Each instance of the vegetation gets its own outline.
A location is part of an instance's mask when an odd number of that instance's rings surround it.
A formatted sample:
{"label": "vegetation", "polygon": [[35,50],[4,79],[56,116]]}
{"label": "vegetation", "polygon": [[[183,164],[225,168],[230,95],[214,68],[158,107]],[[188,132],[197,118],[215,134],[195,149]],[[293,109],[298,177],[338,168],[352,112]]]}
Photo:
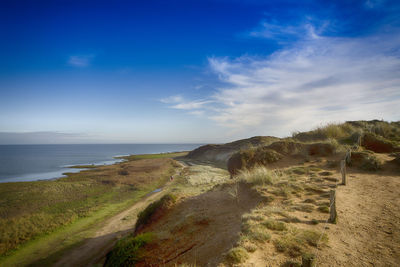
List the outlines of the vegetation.
{"label": "vegetation", "polygon": [[166,194],[159,200],[152,203],[148,206],[142,211],[138,214],[138,218],[135,227],[135,231],[136,231],[142,226],[146,225],[158,209],[165,207],[170,204],[175,202],[176,198],[174,195],[170,194]]}
{"label": "vegetation", "polygon": [[[74,231],[83,230],[90,225],[123,209],[149,192],[163,185],[175,171],[175,164],[173,160],[165,158],[148,161],[130,161],[112,165],[94,168],[76,173],[69,173],[68,177],[55,180],[40,181],[19,183],[0,183],[0,190],[0,230],[0,263],[8,259],[10,254],[22,245],[32,240],[36,240],[34,247],[45,245],[37,241],[56,231]],[[118,174],[123,168],[130,171],[126,176]],[[28,257],[35,257],[32,252]],[[77,225],[70,229],[69,225]],[[57,233],[54,237],[62,235]]]}
{"label": "vegetation", "polygon": [[237,264],[241,263],[245,261],[249,258],[249,256],[246,250],[240,247],[235,247],[230,250],[227,255],[227,259],[230,263]]}
{"label": "vegetation", "polygon": [[266,168],[266,167],[261,166],[259,167],[254,169],[250,171],[248,170],[244,170],[240,172],[239,179],[240,180],[257,185],[269,185],[275,183],[278,179],[279,181],[279,174]]}
{"label": "vegetation", "polygon": [[278,231],[285,231],[287,230],[287,226],[282,222],[270,219],[266,220],[267,221],[262,222],[262,226],[263,225],[266,227],[271,230]]}
{"label": "vegetation", "polygon": [[170,153],[165,153],[151,154],[133,155],[117,157],[116,158],[120,159],[124,159],[129,161],[134,160],[149,159],[168,158],[173,158],[186,156],[189,153],[187,152],[174,152]]}
{"label": "vegetation", "polygon": [[145,233],[135,236],[129,236],[121,239],[117,243],[111,252],[107,255],[106,261],[104,265],[106,267],[133,266],[141,259],[141,249],[148,243],[153,239],[152,233]]}
{"label": "vegetation", "polygon": [[307,245],[310,246],[316,247],[319,243],[324,244],[328,242],[328,237],[324,234],[315,231],[307,230],[291,229],[293,230],[287,233],[287,234],[276,239],[273,242],[277,251],[286,253],[292,257],[296,257],[301,255],[306,252]]}
{"label": "vegetation", "polygon": [[350,165],[353,166],[357,167],[363,170],[370,171],[376,171],[382,168],[382,163],[375,154],[371,151],[366,150],[364,151],[358,151],[352,152],[351,160]]}

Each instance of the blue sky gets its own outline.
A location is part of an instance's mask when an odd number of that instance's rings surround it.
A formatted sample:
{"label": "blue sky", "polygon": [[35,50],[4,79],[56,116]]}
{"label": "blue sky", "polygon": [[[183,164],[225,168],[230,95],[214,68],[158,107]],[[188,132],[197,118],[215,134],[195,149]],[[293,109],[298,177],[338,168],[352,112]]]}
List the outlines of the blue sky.
{"label": "blue sky", "polygon": [[400,4],[396,1],[371,0],[363,1],[260,1],[256,0],[148,1],[74,1],[70,0],[34,1],[7,0],[0,2],[0,143],[197,143],[224,142],[256,135],[288,136],[294,131],[307,130],[328,122],[364,119],[400,120]]}

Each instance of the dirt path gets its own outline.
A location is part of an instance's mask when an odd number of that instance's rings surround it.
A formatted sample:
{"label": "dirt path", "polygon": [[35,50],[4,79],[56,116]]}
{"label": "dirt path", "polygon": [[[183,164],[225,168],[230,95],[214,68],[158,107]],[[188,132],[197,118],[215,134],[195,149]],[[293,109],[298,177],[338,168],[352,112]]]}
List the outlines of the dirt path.
{"label": "dirt path", "polygon": [[400,175],[382,174],[350,173],[348,185],[338,187],[337,194],[338,225],[329,225],[327,232],[329,236],[329,248],[317,252],[318,266],[399,266],[400,260],[400,203],[399,199],[400,187]]}
{"label": "dirt path", "polygon": [[[101,228],[95,232],[92,238],[87,240],[81,245],[63,255],[53,266],[71,266],[75,267],[80,266],[90,266],[103,260],[108,252],[112,249],[118,239],[133,231],[137,218],[137,214],[151,203],[158,199],[163,195],[165,190],[161,190],[161,191],[150,193],[146,198],[139,201],[129,208],[107,220]],[[184,166],[182,163],[182,167],[175,173],[178,174]],[[163,187],[165,188],[168,186],[169,182]]]}

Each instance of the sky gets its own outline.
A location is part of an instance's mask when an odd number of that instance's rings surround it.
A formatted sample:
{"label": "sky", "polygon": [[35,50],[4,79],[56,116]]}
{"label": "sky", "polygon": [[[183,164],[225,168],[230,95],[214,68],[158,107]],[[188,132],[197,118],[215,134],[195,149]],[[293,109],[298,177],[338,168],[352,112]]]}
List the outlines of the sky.
{"label": "sky", "polygon": [[378,119],[397,121],[400,117],[400,2],[387,0],[305,1],[243,0],[126,1],[116,0],[111,1],[60,0],[42,1],[2,0],[0,4],[0,144],[89,143],[221,143],[258,135],[290,136],[293,132],[308,130],[332,122]]}

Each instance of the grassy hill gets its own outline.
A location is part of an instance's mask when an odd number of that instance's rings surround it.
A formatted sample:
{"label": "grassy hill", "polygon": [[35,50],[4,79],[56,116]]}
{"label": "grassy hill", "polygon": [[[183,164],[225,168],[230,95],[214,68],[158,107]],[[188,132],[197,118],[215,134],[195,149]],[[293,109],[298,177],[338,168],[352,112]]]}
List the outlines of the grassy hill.
{"label": "grassy hill", "polygon": [[[106,264],[118,262],[123,266],[124,262],[116,261],[122,256],[136,266],[203,266],[210,264],[217,266],[300,266],[302,261],[314,258],[319,266],[360,266],[368,262],[373,264],[394,265],[400,256],[399,246],[400,208],[397,197],[400,192],[400,164],[399,155],[400,123],[373,120],[330,124],[308,132],[296,133],[290,138],[255,137],[221,145],[207,145],[190,152],[185,159],[202,165],[193,164],[186,167],[169,192],[174,194],[174,202],[167,205],[152,205],[141,214],[146,214],[146,221],[135,234],[122,240],[110,254]],[[352,156],[348,164],[349,186],[339,186],[341,177],[339,163],[350,149]],[[338,221],[334,224],[327,224],[330,210],[329,198],[332,188],[337,192]],[[221,176],[216,169],[205,164],[227,164],[231,175]],[[370,254],[377,246],[381,249],[379,254]],[[128,247],[136,247],[132,255],[128,251]],[[155,206],[164,206],[159,211]],[[232,170],[232,161],[236,167]],[[374,241],[369,237],[374,234]]]}

